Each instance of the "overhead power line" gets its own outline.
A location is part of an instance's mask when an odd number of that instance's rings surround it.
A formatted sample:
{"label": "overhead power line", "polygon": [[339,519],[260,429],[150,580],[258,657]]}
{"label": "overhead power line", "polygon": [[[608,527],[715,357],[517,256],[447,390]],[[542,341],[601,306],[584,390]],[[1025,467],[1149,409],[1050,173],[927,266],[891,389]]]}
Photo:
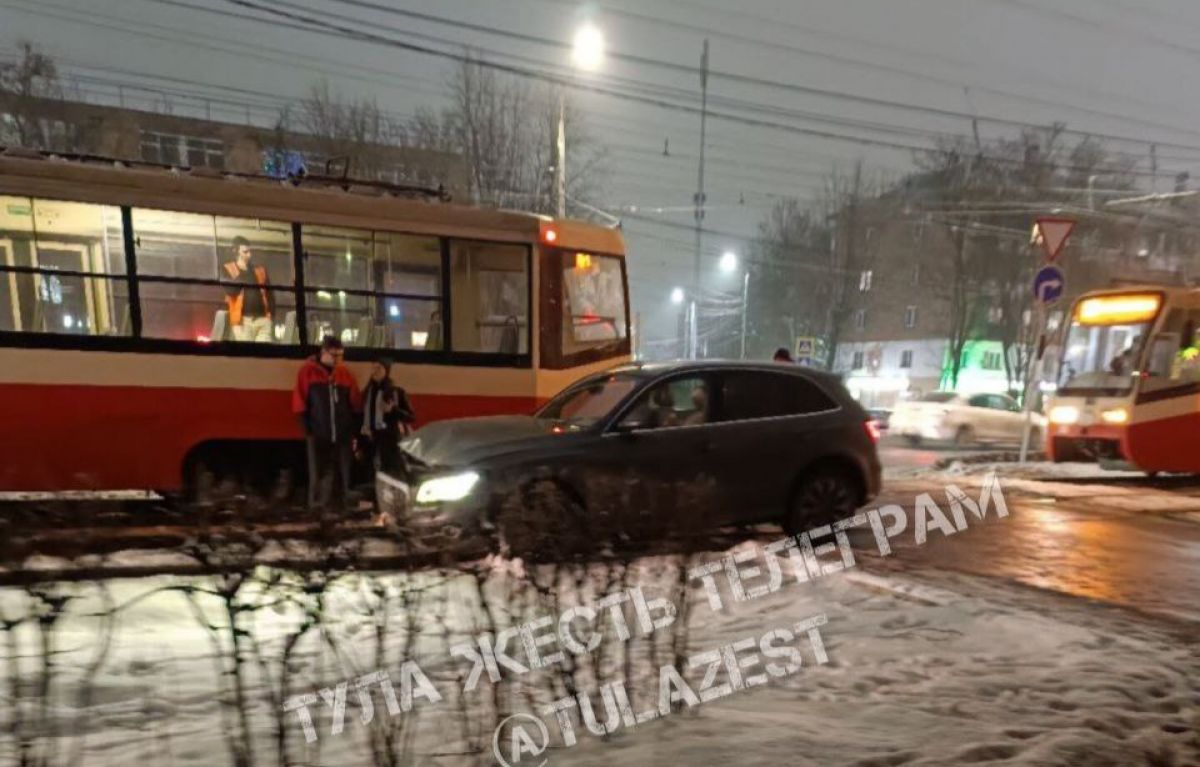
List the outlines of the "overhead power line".
{"label": "overhead power line", "polygon": [[[768,106],[734,100],[727,100],[735,107],[749,110],[753,109],[764,110],[789,118],[827,121],[869,131],[892,131],[920,135],[922,131],[876,123],[869,123],[783,109],[774,105]],[[288,19],[280,20],[276,18],[269,19],[258,16],[222,10],[194,6],[181,0],[149,0],[162,4],[234,17],[242,21],[250,21],[303,30],[310,33],[330,33],[329,29],[313,29],[314,20],[294,21]],[[908,143],[873,140],[869,137],[847,134],[836,134],[826,131],[808,131],[798,126],[780,126],[763,121],[758,122],[765,127],[779,127],[814,137],[833,140],[848,141],[906,152],[927,151],[930,147],[918,146]],[[580,87],[571,77],[551,73],[557,83],[566,87]],[[678,98],[695,98],[691,92],[678,89],[657,89]],[[463,56],[438,50],[434,55],[448,56],[461,60]],[[362,34],[362,30],[345,30],[337,34],[348,36]],[[926,138],[933,139],[943,134],[932,131],[923,131]],[[457,45],[454,41],[423,36],[447,45]],[[251,3],[236,3],[271,13],[273,9],[264,9]],[[618,98],[622,96],[609,88],[599,91]],[[380,40],[371,40],[378,44],[402,44],[402,41],[391,40],[385,43]],[[655,89],[642,86],[642,92],[633,94],[643,96]],[[227,52],[244,54],[244,47],[233,51],[224,47]],[[1165,171],[1158,175],[1172,177],[1173,173]],[[526,57],[520,57],[527,61],[546,64]],[[49,6],[53,7],[53,3],[40,3],[40,7]],[[1151,175],[1140,171],[1138,175]],[[289,3],[279,3],[283,5],[293,5]],[[719,105],[722,101],[715,99]],[[1175,158],[1182,161],[1186,158]],[[489,66],[494,62],[486,62]]]}
{"label": "overhead power line", "polygon": [[[669,29],[684,30],[719,39],[727,39],[743,44],[832,61],[838,63],[961,89],[968,84],[962,81],[904,68],[891,63],[882,64],[841,54],[815,50],[736,33],[726,28],[717,28],[661,18],[602,3],[595,6],[604,14],[659,25]],[[822,40],[837,40],[855,48],[874,47],[890,51],[898,55],[932,59],[957,71],[969,63],[929,51],[916,51],[878,41],[851,36],[831,30],[805,26],[779,18],[767,17],[740,7],[735,10],[714,7],[701,3],[684,3],[674,0],[691,18],[697,11],[721,14],[736,20],[757,22],[774,31],[790,31],[814,36]],[[1004,98],[1121,121],[1129,124],[1155,127],[1175,132],[1189,132],[1188,128],[1124,114],[1073,104],[1063,99],[1041,97],[1028,92],[1016,92],[990,86],[972,83],[970,90]],[[1049,73],[1042,71],[1024,71],[1023,76],[1035,79],[1036,83],[1064,89],[1075,95],[1090,95],[1110,102],[1114,94],[1080,86],[1076,83],[1067,84],[1051,79]],[[1163,109],[1168,107],[1124,96],[1122,100],[1142,108]],[[575,0],[535,0],[539,2],[568,7],[576,6]],[[1138,138],[1139,144],[1148,141]]]}
{"label": "overhead power line", "polygon": [[[708,76],[744,85],[750,85],[910,112],[965,121],[975,121],[1011,127],[1042,129],[1046,125],[992,115],[981,115],[950,109],[890,100],[724,71],[710,68]],[[568,43],[551,38],[443,17],[432,14],[398,8],[367,0],[326,0],[329,2],[466,30],[486,35],[497,36],[565,51],[571,49]],[[698,76],[701,72],[698,67],[635,54],[611,51],[605,54],[620,61]],[[1200,146],[1070,128],[1062,132],[1107,140],[1196,151],[1200,152]],[[1199,130],[1156,124],[1160,128],[1200,136]],[[279,4],[294,8],[299,6],[278,0]],[[371,23],[365,20],[353,19],[359,23]]]}
{"label": "overhead power line", "polygon": [[[262,4],[249,0],[226,0],[232,4],[311,25],[315,31],[377,44],[460,62],[466,61],[517,76],[536,80],[567,88],[582,90],[618,99],[690,114],[700,114],[700,107],[628,92],[548,71],[483,59],[473,59],[466,53],[447,51],[392,38],[374,32],[348,27],[305,14]],[[915,152],[930,152],[933,147],[801,127],[790,124],[715,111],[710,109],[706,112],[710,118],[822,139]],[[1106,171],[1091,167],[1060,166],[1065,170],[1071,170],[1143,176],[1173,177],[1175,173],[1154,171],[1114,170]],[[993,161],[1019,163],[1016,159],[984,155]]]}

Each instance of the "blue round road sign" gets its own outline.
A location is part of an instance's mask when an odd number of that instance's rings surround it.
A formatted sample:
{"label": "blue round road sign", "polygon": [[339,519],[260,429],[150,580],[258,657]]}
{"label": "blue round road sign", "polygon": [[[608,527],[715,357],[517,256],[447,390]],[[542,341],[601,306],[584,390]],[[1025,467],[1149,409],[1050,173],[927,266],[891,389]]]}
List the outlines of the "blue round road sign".
{"label": "blue round road sign", "polygon": [[1065,288],[1065,277],[1061,269],[1051,264],[1040,269],[1035,276],[1033,283],[1033,292],[1036,300],[1043,304],[1052,304],[1062,296]]}

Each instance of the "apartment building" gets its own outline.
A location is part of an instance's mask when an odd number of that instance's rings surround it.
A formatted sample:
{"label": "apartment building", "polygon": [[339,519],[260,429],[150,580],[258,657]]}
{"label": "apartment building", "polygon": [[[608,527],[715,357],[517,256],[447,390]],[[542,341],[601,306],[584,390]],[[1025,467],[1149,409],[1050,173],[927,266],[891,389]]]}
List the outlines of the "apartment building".
{"label": "apartment building", "polygon": [[[369,168],[355,168],[355,159],[331,153],[330,143],[311,136],[256,126],[67,100],[20,98],[0,92],[0,145],[24,143],[41,149],[191,167],[203,167],[234,173],[284,175],[301,169],[310,174],[343,174],[393,183],[443,188],[457,200],[469,200],[469,174],[465,163],[459,155],[386,145],[353,145],[358,158],[370,157]],[[16,114],[23,118],[19,127]]]}

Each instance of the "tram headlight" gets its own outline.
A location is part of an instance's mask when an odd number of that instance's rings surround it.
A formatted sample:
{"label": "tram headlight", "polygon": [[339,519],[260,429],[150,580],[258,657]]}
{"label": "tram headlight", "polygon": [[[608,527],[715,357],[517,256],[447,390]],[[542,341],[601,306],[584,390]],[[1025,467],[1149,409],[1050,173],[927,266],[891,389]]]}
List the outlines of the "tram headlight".
{"label": "tram headlight", "polygon": [[416,498],[416,504],[428,504],[459,501],[468,496],[474,488],[480,479],[480,475],[473,471],[459,473],[437,477],[422,482],[417,491]]}
{"label": "tram headlight", "polygon": [[1067,405],[1060,405],[1054,407],[1049,411],[1048,418],[1051,423],[1058,425],[1068,425],[1076,423],[1079,419],[1080,413],[1078,407]]}
{"label": "tram headlight", "polygon": [[1127,424],[1129,420],[1129,412],[1127,408],[1123,407],[1116,408],[1105,410],[1101,412],[1101,418],[1105,423],[1115,425]]}

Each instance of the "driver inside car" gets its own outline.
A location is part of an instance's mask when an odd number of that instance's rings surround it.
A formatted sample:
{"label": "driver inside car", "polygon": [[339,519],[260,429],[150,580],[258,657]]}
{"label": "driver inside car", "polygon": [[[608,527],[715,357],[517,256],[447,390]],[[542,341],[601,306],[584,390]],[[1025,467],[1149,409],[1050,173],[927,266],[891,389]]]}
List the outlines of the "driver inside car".
{"label": "driver inside car", "polygon": [[692,390],[691,397],[693,410],[681,420],[680,425],[686,426],[701,425],[707,423],[708,419],[708,393],[705,385],[699,385]]}

